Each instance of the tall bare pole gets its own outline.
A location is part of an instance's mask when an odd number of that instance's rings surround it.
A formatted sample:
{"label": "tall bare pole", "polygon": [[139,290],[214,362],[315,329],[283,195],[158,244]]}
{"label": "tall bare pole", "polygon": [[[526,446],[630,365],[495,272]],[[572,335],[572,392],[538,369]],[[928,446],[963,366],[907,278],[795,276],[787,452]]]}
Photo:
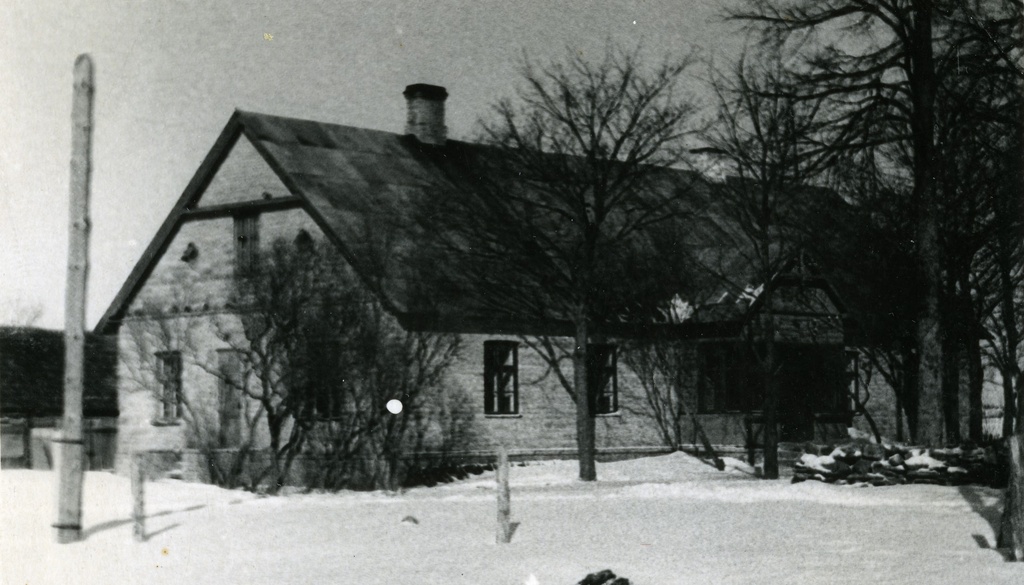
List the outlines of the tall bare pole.
{"label": "tall bare pole", "polygon": [[91,149],[94,79],[94,66],[88,54],[82,54],[75,61],[73,83],[71,172],[70,176],[69,241],[65,312],[64,414],[60,437],[54,441],[60,443],[60,455],[58,511],[56,539],[58,543],[69,543],[81,540],[81,517],[84,469],[82,421],[83,417],[84,341],[89,224],[88,211],[91,165]]}

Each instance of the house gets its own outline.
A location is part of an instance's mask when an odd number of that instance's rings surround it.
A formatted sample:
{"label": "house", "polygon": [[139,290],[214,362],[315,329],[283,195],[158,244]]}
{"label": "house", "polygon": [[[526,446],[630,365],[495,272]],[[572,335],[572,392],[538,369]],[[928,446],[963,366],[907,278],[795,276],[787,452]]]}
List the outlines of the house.
{"label": "house", "polygon": [[[470,458],[504,445],[517,457],[572,457],[575,453],[574,404],[541,358],[524,340],[524,335],[567,335],[566,322],[525,322],[506,315],[488,313],[453,290],[439,290],[417,280],[409,212],[453,176],[473,176],[472,162],[485,147],[445,138],[444,109],[447,92],[441,87],[420,84],[407,87],[408,123],[404,135],[236,110],[97,326],[96,333],[117,335],[119,356],[119,461],[135,450],[181,450],[190,447],[181,423],[180,395],[212,413],[214,434],[236,426],[237,403],[227,399],[219,377],[181,357],[181,348],[143,340],[131,332],[131,324],[157,324],[171,337],[184,321],[205,323],[188,332],[196,354],[230,368],[228,349],[209,323],[241,311],[230,300],[231,282],[251,258],[280,237],[290,241],[300,236],[334,244],[400,328],[458,334],[463,342],[449,382],[470,397],[474,439],[460,454]],[[681,306],[676,319],[640,327],[623,324],[603,331],[607,342],[595,351],[603,366],[596,411],[598,455],[613,456],[659,452],[697,442],[694,420],[699,421],[711,444],[741,447],[759,442],[758,382],[751,369],[745,335],[771,314],[782,361],[792,364],[782,383],[782,439],[827,441],[845,434],[851,415],[848,404],[843,306],[837,294],[809,263],[794,261],[768,285],[775,291],[769,307],[758,290],[723,292],[701,306]],[[683,381],[686,409],[697,416],[679,419],[682,440],[666,439],[639,375],[626,365],[625,342],[653,337],[684,342],[687,371]]]}
{"label": "house", "polygon": [[[52,464],[49,440],[60,426],[63,408],[64,372],[64,336],[62,332],[28,327],[0,327],[0,450],[3,468],[49,469]],[[112,337],[87,333],[85,341],[85,355],[83,409],[83,425],[87,469],[108,469],[113,467],[116,442],[117,418],[116,340]]]}

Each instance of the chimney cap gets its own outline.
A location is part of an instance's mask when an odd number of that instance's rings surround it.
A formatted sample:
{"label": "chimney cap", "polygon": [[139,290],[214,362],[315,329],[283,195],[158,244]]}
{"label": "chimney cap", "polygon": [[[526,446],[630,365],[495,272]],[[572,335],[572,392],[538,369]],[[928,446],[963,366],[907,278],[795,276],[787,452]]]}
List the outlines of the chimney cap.
{"label": "chimney cap", "polygon": [[408,85],[402,94],[408,99],[421,98],[439,101],[443,101],[449,96],[445,87],[422,83]]}

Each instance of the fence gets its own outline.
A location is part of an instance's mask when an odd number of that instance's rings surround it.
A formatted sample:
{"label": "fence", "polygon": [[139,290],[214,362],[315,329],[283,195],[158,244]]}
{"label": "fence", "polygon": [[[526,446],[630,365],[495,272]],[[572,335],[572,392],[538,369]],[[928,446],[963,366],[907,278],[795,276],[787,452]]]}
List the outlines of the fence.
{"label": "fence", "polygon": [[[49,417],[37,419],[3,419],[0,423],[0,468],[9,469],[51,469],[53,464],[51,441],[59,431],[59,421],[55,418]],[[97,418],[84,420],[83,432],[86,470],[113,470],[117,443],[117,420],[113,418]]]}

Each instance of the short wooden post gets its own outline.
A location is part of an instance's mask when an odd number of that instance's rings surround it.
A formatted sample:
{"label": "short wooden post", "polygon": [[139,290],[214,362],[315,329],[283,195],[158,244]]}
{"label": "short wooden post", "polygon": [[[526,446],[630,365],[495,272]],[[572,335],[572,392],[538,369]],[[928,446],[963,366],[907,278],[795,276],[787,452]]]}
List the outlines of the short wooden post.
{"label": "short wooden post", "polygon": [[133,510],[132,514],[133,522],[133,537],[135,541],[140,542],[145,541],[145,507],[144,496],[145,466],[142,455],[143,454],[137,453],[132,455],[131,466],[131,487],[133,499]]}
{"label": "short wooden post", "polygon": [[24,463],[26,469],[33,469],[32,450],[32,439],[33,417],[31,413],[30,413],[25,416],[24,421],[22,439],[24,447],[23,457]]}
{"label": "short wooden post", "polygon": [[502,445],[498,451],[497,471],[496,475],[497,487],[497,526],[496,543],[501,544],[510,542],[511,537],[510,514],[509,462],[506,448]]}

